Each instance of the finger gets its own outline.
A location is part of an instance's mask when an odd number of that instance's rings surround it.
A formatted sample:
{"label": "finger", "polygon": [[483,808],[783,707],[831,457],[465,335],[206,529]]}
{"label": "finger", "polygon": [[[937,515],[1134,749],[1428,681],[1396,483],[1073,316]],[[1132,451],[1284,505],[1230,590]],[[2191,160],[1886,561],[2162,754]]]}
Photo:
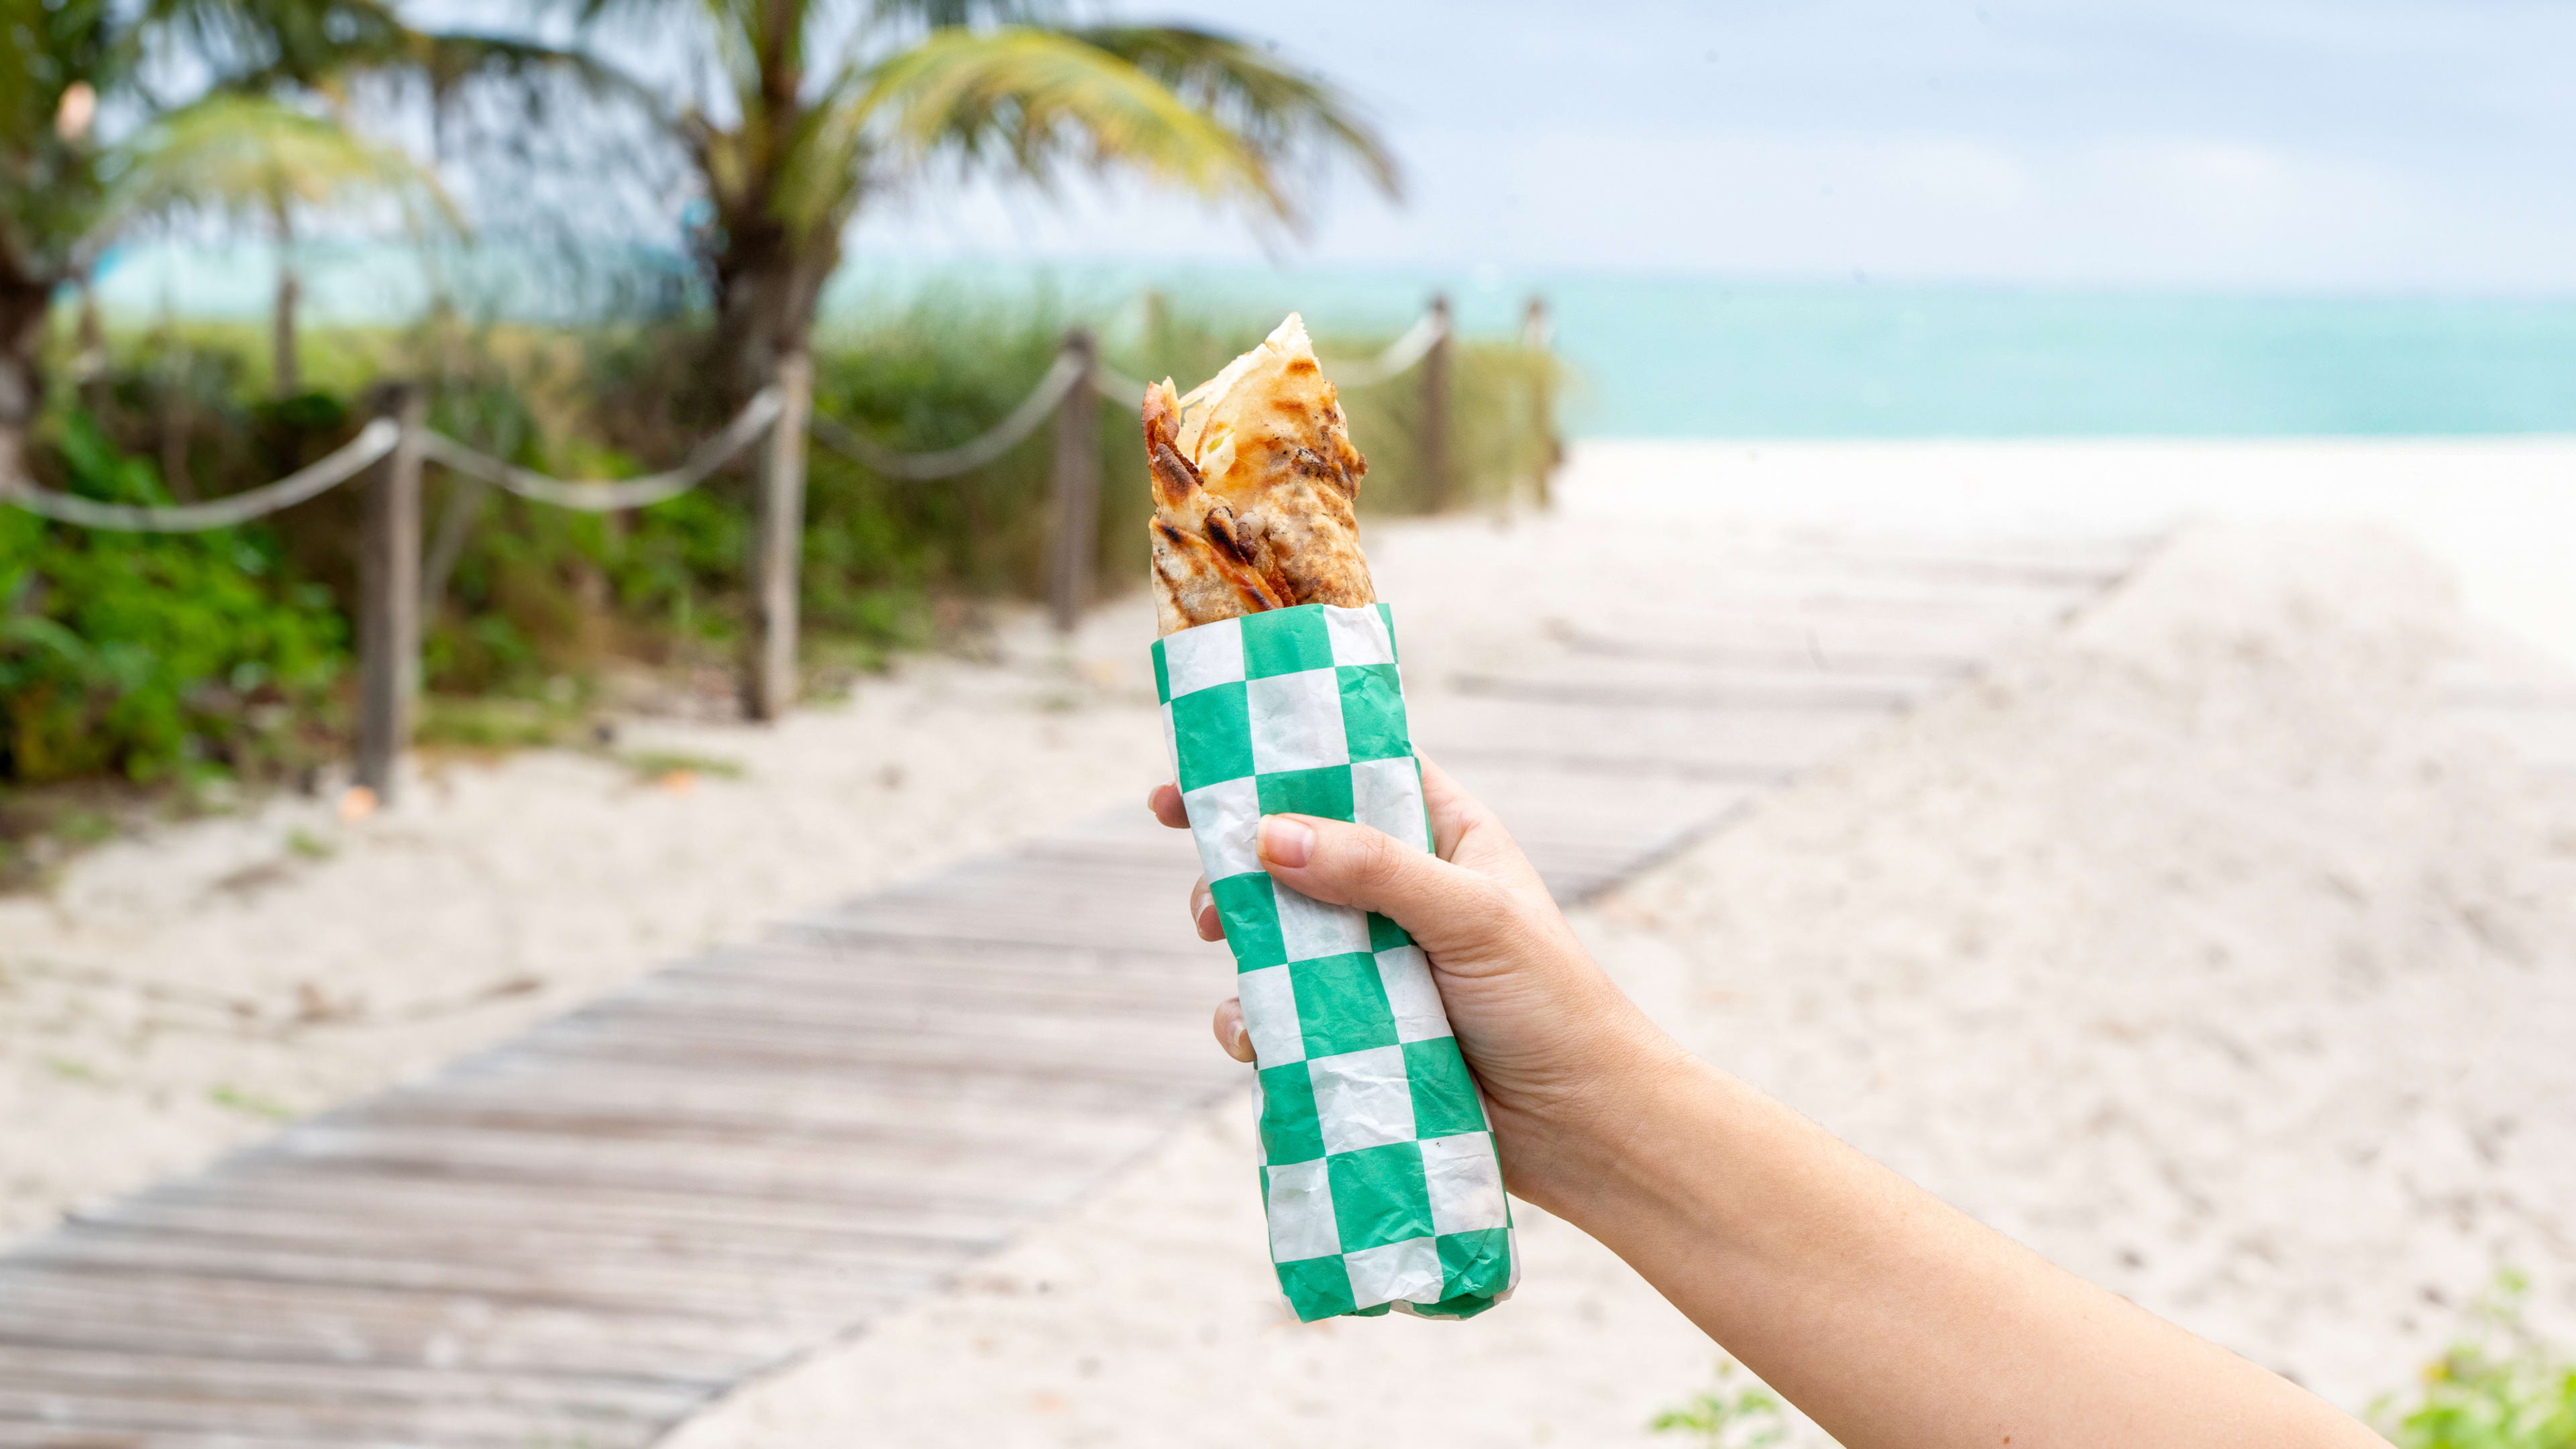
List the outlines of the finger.
{"label": "finger", "polygon": [[1260,861],[1275,880],[1312,899],[1378,912],[1398,922],[1437,957],[1448,949],[1470,949],[1491,941],[1495,930],[1508,923],[1513,902],[1499,882],[1398,841],[1374,828],[1302,815],[1272,815],[1259,821],[1257,840]]}
{"label": "finger", "polygon": [[1445,860],[1454,860],[1459,840],[1475,827],[1493,820],[1489,811],[1430,758],[1416,755],[1421,773],[1426,811],[1432,828],[1434,852]]}
{"label": "finger", "polygon": [[1518,892],[1546,894],[1544,883],[1501,821],[1431,760],[1420,758],[1425,804],[1431,826],[1435,852],[1440,858],[1496,878]]}
{"label": "finger", "polygon": [[1205,876],[1201,875],[1194,885],[1190,897],[1190,913],[1197,933],[1202,941],[1214,942],[1224,940],[1220,914]]}
{"label": "finger", "polygon": [[1239,999],[1229,998],[1219,1004],[1215,1010],[1212,1025],[1217,1042],[1228,1055],[1239,1062],[1253,1063],[1255,1055],[1242,1014]]}
{"label": "finger", "polygon": [[1154,787],[1148,794],[1147,806],[1161,824],[1171,828],[1187,828],[1189,823],[1184,803],[1175,783],[1167,782]]}

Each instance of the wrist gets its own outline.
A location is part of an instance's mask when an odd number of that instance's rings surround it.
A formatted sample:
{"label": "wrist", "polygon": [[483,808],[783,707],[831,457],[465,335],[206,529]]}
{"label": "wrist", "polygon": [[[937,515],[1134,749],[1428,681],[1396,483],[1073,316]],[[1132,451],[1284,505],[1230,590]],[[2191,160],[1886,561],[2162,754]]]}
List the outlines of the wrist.
{"label": "wrist", "polygon": [[1517,1093],[1492,1105],[1507,1184],[1514,1195],[1578,1224],[1639,1186],[1652,1165],[1640,1159],[1645,1143],[1653,1139],[1652,1124],[1666,1115],[1672,1103],[1710,1070],[1622,999],[1617,1028],[1602,1032],[1575,1055],[1575,1064],[1545,1091]]}

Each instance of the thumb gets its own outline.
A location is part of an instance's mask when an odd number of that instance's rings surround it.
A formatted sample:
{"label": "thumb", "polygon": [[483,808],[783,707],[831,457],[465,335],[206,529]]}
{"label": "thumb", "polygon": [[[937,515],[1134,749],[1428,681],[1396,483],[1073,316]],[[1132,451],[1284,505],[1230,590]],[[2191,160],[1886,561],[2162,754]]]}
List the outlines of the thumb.
{"label": "thumb", "polygon": [[1373,911],[1392,918],[1432,953],[1471,948],[1490,939],[1507,918],[1511,902],[1496,881],[1400,842],[1375,828],[1303,815],[1289,814],[1262,817],[1256,838],[1260,862],[1275,881],[1313,899]]}

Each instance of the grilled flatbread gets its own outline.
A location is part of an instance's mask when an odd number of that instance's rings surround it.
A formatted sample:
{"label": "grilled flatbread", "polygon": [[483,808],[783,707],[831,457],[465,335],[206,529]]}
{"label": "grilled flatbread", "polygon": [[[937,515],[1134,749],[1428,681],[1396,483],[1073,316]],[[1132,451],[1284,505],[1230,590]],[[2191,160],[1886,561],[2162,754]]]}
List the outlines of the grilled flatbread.
{"label": "grilled flatbread", "polygon": [[1358,606],[1376,601],[1352,510],[1366,461],[1350,441],[1333,385],[1324,379],[1299,315],[1291,314],[1267,339],[1186,397],[1176,396],[1169,379],[1149,390],[1141,416],[1156,507],[1149,527],[1159,629],[1163,634],[1260,610],[1312,603]]}

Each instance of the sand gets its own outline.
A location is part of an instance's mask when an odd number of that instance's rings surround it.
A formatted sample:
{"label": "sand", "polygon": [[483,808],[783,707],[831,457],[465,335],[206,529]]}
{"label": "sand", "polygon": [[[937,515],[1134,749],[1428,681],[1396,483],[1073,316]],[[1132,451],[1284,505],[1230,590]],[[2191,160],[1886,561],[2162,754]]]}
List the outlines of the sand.
{"label": "sand", "polygon": [[[2349,1405],[2403,1381],[2497,1264],[2529,1268],[2576,1340],[2576,994],[2576,738],[2515,700],[2576,698],[2564,666],[2495,637],[2415,546],[2372,530],[2310,526],[2186,531],[2124,592],[2054,639],[2021,639],[1987,679],[1895,725],[1577,921],[1618,976],[1684,1039],[2000,1229]],[[731,759],[743,773],[669,790],[600,760],[544,751],[419,779],[402,808],[345,826],[321,802],[281,799],[81,856],[49,896],[0,899],[0,1233],[39,1227],[69,1205],[189,1168],[298,1114],[416,1073],[707,943],[1096,809],[1127,807],[1160,766],[1138,600],[1103,609],[1068,648],[1014,615],[983,662],[926,660],[775,728],[629,721],[624,745]],[[1408,1429],[1438,1444],[1642,1442],[1645,1417],[1705,1383],[1717,1353],[1621,1265],[1571,1228],[1525,1211],[1523,1297],[1468,1325],[1376,1320],[1297,1328],[1267,1294],[1246,1107],[1233,1101],[1188,1126],[1080,1216],[1042,1227],[955,1286],[713,1408],[678,1434],[682,1445],[1298,1443]],[[1381,529],[1370,544],[1405,631],[1409,680],[1512,657],[1549,625],[1651,586],[1657,609],[1760,589],[1758,555],[1808,525],[1775,495],[1770,517],[1725,512],[1658,446],[1581,450],[1558,518]],[[1903,472],[1967,478],[1985,465],[1951,447],[1800,457],[1817,516]],[[2271,447],[2197,453],[2191,487],[2273,477],[2285,453]],[[2087,454],[2101,476],[2149,474],[2155,450],[2103,444]],[[1706,480],[1734,479],[1739,449],[1701,448]]]}
{"label": "sand", "polygon": [[[2507,1264],[2539,1278],[2545,1324],[2576,1324],[2576,1059],[2576,781],[2501,744],[2445,707],[2447,670],[2473,645],[2443,577],[2407,546],[2367,529],[2193,529],[2064,636],[1894,728],[1576,921],[1616,974],[1683,1038],[1958,1205],[2087,1275],[2354,1408],[2403,1383],[2455,1325],[2452,1308]],[[1370,1319],[1299,1328],[1263,1292],[1258,1208],[1240,1182],[1252,1143],[1242,1101],[1197,1121],[1087,1213],[1035,1233],[947,1293],[704,1414],[670,1441],[683,1449],[821,1449],[854,1429],[910,1445],[1311,1444],[1366,1436],[1456,1445],[1645,1443],[1649,1415],[1710,1380],[1714,1350],[1634,1275],[1574,1229],[1524,1209],[1525,1285],[1514,1302],[1463,1326]]]}
{"label": "sand", "polygon": [[0,898],[0,1234],[42,1226],[67,1206],[192,1167],[295,1116],[419,1073],[695,949],[752,934],[759,925],[1139,795],[1162,754],[1150,682],[1141,669],[1089,675],[1025,619],[994,642],[1000,663],[922,662],[860,689],[848,704],[802,711],[776,728],[627,720],[620,749],[696,755],[740,770],[661,784],[608,760],[545,750],[486,765],[460,761],[408,782],[401,806],[343,825],[331,800],[274,799],[237,816],[164,829],[78,857],[50,896]]}

